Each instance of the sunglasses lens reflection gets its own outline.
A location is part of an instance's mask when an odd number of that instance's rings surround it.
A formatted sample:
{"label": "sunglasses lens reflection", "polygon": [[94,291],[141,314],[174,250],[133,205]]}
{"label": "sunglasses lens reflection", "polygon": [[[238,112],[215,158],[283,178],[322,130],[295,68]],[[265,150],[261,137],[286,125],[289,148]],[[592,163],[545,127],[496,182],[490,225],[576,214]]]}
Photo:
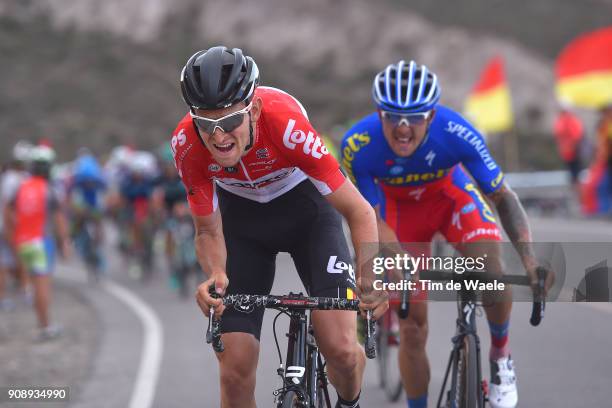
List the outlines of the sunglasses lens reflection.
{"label": "sunglasses lens reflection", "polygon": [[234,115],[218,121],[205,119],[201,118],[194,118],[194,121],[197,127],[203,132],[208,134],[212,134],[217,126],[225,133],[230,132],[236,129],[243,121],[244,113]]}
{"label": "sunglasses lens reflection", "polygon": [[402,121],[407,122],[407,125],[421,125],[425,122],[428,117],[428,113],[421,113],[417,114],[405,115],[395,113],[387,112],[383,112],[383,118],[395,126],[399,125]]}

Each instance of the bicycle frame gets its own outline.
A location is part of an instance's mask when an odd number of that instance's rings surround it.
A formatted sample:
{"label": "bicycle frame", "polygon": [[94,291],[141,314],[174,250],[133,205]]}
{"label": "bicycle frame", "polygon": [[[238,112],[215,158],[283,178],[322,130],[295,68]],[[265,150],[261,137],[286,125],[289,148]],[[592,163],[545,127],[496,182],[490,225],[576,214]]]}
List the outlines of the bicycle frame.
{"label": "bicycle frame", "polygon": [[331,408],[331,404],[327,387],[327,376],[324,369],[324,365],[315,339],[312,326],[308,321],[305,310],[294,310],[289,313],[290,317],[290,327],[287,335],[288,339],[286,358],[287,367],[283,370],[282,365],[277,371],[283,380],[283,388],[274,392],[278,404],[282,404],[284,395],[289,391],[295,392],[304,407],[317,407],[319,395],[316,390],[321,387],[327,406]]}
{"label": "bicycle frame", "polygon": [[[307,317],[306,310],[348,310],[357,311],[359,307],[359,301],[339,298],[311,297],[291,293],[287,296],[257,295],[230,295],[223,297],[223,305],[236,307],[242,311],[251,310],[256,307],[262,307],[275,309],[289,316],[290,320],[286,358],[287,368],[283,368],[282,362],[276,373],[283,379],[283,387],[273,393],[278,408],[282,405],[286,394],[290,392],[295,393],[301,406],[305,408],[315,408],[319,397],[324,397],[328,408],[332,408],[327,387],[327,376],[324,369],[324,364],[314,337],[313,329]],[[223,352],[224,348],[221,338],[220,327],[220,319],[215,319],[213,307],[209,320],[209,326],[206,335],[206,343],[212,343],[215,352]],[[367,311],[366,354],[368,358],[374,358],[376,353],[375,332],[375,322],[371,318],[371,311]],[[211,296],[218,297],[214,292],[214,286],[211,290]],[[318,394],[318,389],[322,389],[322,396]]]}

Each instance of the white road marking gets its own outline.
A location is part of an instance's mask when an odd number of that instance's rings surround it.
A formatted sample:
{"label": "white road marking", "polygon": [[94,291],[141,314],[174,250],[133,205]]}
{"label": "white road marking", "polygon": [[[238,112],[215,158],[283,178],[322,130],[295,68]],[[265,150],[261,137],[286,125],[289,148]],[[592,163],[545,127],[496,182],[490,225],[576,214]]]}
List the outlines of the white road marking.
{"label": "white road marking", "polygon": [[111,281],[108,281],[103,284],[104,289],[124,303],[134,311],[143,324],[143,344],[139,367],[135,383],[129,405],[129,408],[148,408],[152,406],[161,363],[161,359],[163,351],[163,332],[161,322],[152,309],[137,296],[127,289]]}

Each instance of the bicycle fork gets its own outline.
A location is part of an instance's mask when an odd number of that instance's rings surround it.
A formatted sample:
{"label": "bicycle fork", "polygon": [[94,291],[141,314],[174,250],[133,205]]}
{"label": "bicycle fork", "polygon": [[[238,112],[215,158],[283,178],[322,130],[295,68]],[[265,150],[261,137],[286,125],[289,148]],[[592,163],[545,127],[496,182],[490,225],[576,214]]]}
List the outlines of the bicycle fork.
{"label": "bicycle fork", "polygon": [[[453,365],[453,361],[459,361],[460,353],[465,341],[466,336],[474,336],[476,348],[477,374],[477,378],[482,381],[478,385],[478,407],[484,407],[484,404],[487,400],[487,394],[488,386],[486,381],[482,380],[482,372],[480,354],[480,342],[479,338],[476,334],[476,319],[475,321],[476,303],[472,300],[465,300],[459,303],[460,309],[459,311],[460,315],[457,320],[457,334],[452,338],[453,348],[450,354],[445,372],[444,378],[436,407],[441,408],[458,408],[453,393],[456,394],[460,384],[457,384],[457,371],[461,369],[458,365]],[[451,370],[452,368],[452,375],[451,386],[447,394],[447,405],[442,407],[442,401]]]}

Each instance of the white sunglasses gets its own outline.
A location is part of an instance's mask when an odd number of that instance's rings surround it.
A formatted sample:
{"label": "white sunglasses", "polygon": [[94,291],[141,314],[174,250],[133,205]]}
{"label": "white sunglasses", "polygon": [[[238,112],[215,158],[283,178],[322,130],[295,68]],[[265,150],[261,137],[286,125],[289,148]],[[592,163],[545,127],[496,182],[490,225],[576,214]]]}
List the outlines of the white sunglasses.
{"label": "white sunglasses", "polygon": [[222,132],[227,133],[232,131],[242,124],[245,114],[251,111],[253,103],[251,102],[248,106],[238,111],[229,114],[220,118],[212,119],[197,115],[190,111],[190,114],[196,126],[203,132],[207,134],[213,134],[218,127]]}

